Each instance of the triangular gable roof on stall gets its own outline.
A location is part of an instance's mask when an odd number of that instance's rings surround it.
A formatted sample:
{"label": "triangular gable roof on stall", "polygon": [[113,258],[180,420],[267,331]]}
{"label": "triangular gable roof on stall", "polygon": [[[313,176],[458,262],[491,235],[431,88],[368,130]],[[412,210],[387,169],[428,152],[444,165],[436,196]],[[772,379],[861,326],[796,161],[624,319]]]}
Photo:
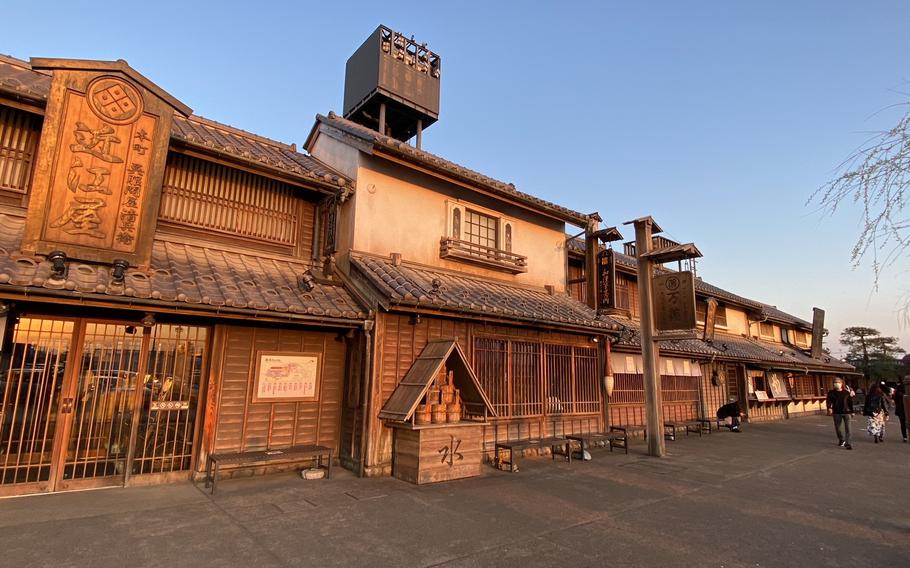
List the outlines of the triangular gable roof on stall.
{"label": "triangular gable roof on stall", "polygon": [[464,353],[455,339],[443,339],[428,342],[378,414],[380,419],[405,422],[410,419],[440,370],[454,353],[455,357],[454,371],[457,377],[465,377],[470,380],[461,382],[463,399],[482,401],[490,414],[495,415],[492,405],[485,394]]}

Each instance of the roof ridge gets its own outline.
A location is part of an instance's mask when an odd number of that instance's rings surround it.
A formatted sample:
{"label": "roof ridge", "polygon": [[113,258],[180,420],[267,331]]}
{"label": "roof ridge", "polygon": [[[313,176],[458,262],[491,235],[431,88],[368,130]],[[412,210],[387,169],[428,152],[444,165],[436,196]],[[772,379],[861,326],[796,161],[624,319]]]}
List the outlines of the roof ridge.
{"label": "roof ridge", "polygon": [[23,60],[11,55],[0,53],[0,62],[22,68],[22,69],[45,75],[50,76],[51,72],[43,70],[37,70],[33,69],[29,61]]}
{"label": "roof ridge", "polygon": [[[431,167],[439,168],[449,175],[465,178],[471,182],[485,185],[492,189],[525,201],[544,210],[549,210],[551,215],[556,212],[562,215],[564,221],[566,216],[572,219],[571,224],[579,224],[591,218],[592,214],[582,213],[543,198],[519,190],[514,183],[502,181],[423,149],[414,147],[406,143],[384,135],[379,132],[361,125],[330,111],[328,115],[316,114],[317,123],[325,123],[329,126],[333,126],[373,144],[377,144],[393,151],[398,151],[405,155],[423,162]],[[311,132],[307,145],[312,141],[313,132]]]}
{"label": "roof ridge", "polygon": [[253,133],[246,130],[201,116],[194,113],[186,118],[175,116],[175,119],[185,120],[195,122],[205,126],[221,129],[247,137],[263,143],[279,147],[283,149],[303,155],[307,155],[297,150],[295,143],[286,143]]}

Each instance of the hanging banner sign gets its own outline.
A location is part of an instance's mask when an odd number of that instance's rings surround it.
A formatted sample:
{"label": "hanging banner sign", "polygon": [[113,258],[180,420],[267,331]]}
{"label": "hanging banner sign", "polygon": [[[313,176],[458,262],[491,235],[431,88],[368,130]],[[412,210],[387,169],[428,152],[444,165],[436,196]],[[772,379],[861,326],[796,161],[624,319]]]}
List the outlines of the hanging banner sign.
{"label": "hanging banner sign", "polygon": [[667,331],[682,331],[693,330],[696,326],[696,314],[694,280],[692,272],[673,272],[656,275],[652,279],[654,317],[655,329],[660,332]]}
{"label": "hanging banner sign", "polygon": [[615,254],[612,249],[608,248],[598,253],[597,258],[597,281],[598,287],[597,310],[602,312],[616,308],[616,275]]}

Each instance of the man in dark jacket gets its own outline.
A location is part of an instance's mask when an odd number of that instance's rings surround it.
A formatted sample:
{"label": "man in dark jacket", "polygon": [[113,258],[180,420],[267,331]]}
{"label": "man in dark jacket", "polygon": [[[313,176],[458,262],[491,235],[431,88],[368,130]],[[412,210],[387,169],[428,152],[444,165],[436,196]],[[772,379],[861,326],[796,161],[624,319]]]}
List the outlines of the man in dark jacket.
{"label": "man in dark jacket", "polygon": [[718,420],[723,420],[732,432],[739,432],[740,420],[742,413],[737,400],[735,397],[730,397],[728,404],[721,406],[716,413]]}
{"label": "man in dark jacket", "polygon": [[836,433],[840,446],[848,450],[853,449],[850,441],[851,431],[850,424],[851,416],[854,412],[853,407],[853,392],[846,387],[842,378],[836,377],[834,380],[834,388],[827,393],[826,405],[828,415],[833,416]]}
{"label": "man in dark jacket", "polygon": [[895,413],[899,419],[901,432],[904,443],[908,442],[907,423],[906,409],[905,405],[907,377],[905,377],[904,382],[898,386],[893,398],[895,407]]}

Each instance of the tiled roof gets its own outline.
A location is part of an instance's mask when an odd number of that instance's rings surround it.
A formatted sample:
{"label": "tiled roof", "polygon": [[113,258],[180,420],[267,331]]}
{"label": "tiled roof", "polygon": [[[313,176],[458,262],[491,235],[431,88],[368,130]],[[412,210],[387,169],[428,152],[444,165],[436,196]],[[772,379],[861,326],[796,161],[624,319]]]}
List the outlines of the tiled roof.
{"label": "tiled roof", "polygon": [[[663,341],[659,342],[661,351],[705,358],[715,357],[724,360],[731,360],[751,362],[783,369],[798,370],[806,369],[833,372],[853,372],[853,367],[832,357],[826,356],[821,360],[813,358],[804,352],[792,346],[756,340],[740,336],[717,333],[711,343],[698,339]],[[631,319],[613,316],[616,321],[632,332],[631,337],[624,337],[617,347],[635,348],[637,352],[641,347],[639,324]]]}
{"label": "tiled roof", "polygon": [[172,125],[172,138],[193,146],[216,151],[253,164],[261,165],[300,177],[340,187],[354,187],[352,182],[329,167],[311,156],[297,152],[295,147],[243,131],[239,129],[197,116],[186,118],[177,116]]}
{"label": "tiled roof", "polygon": [[54,279],[51,275],[51,263],[45,260],[40,262],[31,257],[17,257],[26,220],[0,213],[0,288],[7,286],[29,287],[32,294],[40,295],[41,289],[63,291],[76,297],[92,295],[138,304],[145,300],[211,309],[222,308],[245,310],[275,316],[362,319],[367,315],[344,286],[314,283],[309,291],[301,288],[297,279],[311,267],[306,264],[217,249],[155,240],[149,271],[127,270],[122,285],[112,282],[110,267],[68,262],[66,279]]}
{"label": "tiled roof", "polygon": [[[808,329],[812,329],[812,323],[787,313],[771,305],[744,297],[728,291],[707,282],[699,277],[695,281],[696,292],[701,295],[713,297],[755,311],[772,320],[799,326]],[[625,268],[633,272],[637,271],[637,262],[635,258],[615,250],[614,255],[617,265]],[[585,249],[585,241],[580,238],[570,238],[567,242],[567,248],[572,252],[583,254]]]}
{"label": "tiled roof", "polygon": [[[518,201],[572,223],[581,226],[585,224],[589,216],[517,190],[513,184],[500,181],[420,149],[338,116],[333,111],[326,116],[317,115],[317,125],[323,123],[387,151],[429,168],[476,185],[483,189],[512,200]],[[307,144],[313,139],[311,134]]]}
{"label": "tiled roof", "polygon": [[396,265],[392,259],[352,252],[351,263],[391,304],[428,307],[451,312],[497,317],[525,322],[611,330],[619,329],[612,319],[596,315],[595,311],[564,294],[550,294],[546,291],[522,287],[404,262]]}
{"label": "tiled roof", "polygon": [[[353,189],[353,182],[313,157],[296,151],[296,147],[260,136],[194,115],[187,118],[177,116],[172,123],[171,138],[188,145],[304,181],[332,187]],[[48,73],[32,70],[29,63],[0,55],[0,91],[44,104],[49,93],[52,76]]]}
{"label": "tiled roof", "polygon": [[47,73],[32,70],[28,63],[11,57],[0,55],[0,89],[10,94],[38,101],[46,101],[49,94],[51,82],[51,76]]}

